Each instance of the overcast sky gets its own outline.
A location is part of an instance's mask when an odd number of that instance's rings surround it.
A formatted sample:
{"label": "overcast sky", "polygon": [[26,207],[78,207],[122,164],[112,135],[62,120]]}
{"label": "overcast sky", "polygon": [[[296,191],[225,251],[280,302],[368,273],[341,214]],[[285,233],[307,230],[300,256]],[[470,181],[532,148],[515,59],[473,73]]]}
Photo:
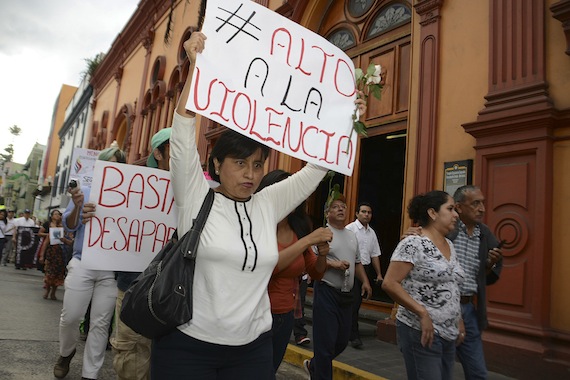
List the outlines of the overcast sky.
{"label": "overcast sky", "polygon": [[100,52],[107,52],[115,38],[120,32],[136,9],[139,0],[0,0],[0,153],[5,153],[4,149],[13,141],[9,131],[10,126],[17,125],[22,129],[22,135],[14,140],[14,161],[24,164],[35,142],[46,144],[50,129],[54,105],[62,84],[79,86],[82,71],[86,68],[85,58],[91,58]]}

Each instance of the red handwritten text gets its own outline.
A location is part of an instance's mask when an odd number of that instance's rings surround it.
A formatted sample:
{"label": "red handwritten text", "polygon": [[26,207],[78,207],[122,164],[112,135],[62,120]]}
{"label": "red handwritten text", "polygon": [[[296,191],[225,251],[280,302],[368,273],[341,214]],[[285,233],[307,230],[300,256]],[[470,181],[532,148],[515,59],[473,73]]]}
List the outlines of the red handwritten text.
{"label": "red handwritten text", "polygon": [[141,174],[135,174],[129,178],[125,178],[125,175],[118,167],[108,166],[103,169],[103,175],[99,195],[97,202],[101,206],[110,208],[121,207],[126,207],[131,209],[146,210],[158,209],[162,212],[171,213],[174,202],[174,197],[166,197],[170,184],[170,179],[160,177],[153,175],[146,177]]}

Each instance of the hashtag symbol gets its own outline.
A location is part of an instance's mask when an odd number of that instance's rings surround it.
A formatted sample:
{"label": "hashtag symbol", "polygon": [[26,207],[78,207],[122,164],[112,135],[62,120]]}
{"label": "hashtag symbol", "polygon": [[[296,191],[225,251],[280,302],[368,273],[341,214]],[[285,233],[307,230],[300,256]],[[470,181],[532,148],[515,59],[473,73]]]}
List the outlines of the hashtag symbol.
{"label": "hashtag symbol", "polygon": [[[221,17],[215,17],[223,23],[215,31],[218,32],[224,27],[228,25],[236,29],[234,34],[225,42],[228,43],[241,32],[248,35],[256,40],[260,40],[256,36],[244,29],[248,25],[260,31],[262,30],[249,21],[255,16],[256,12],[252,12],[247,19],[240,16],[238,14],[243,4],[240,4],[238,8],[233,12],[226,9],[218,8],[229,16],[225,19]],[[241,26],[237,25],[240,21],[243,22]],[[236,23],[231,22],[235,19]]]}

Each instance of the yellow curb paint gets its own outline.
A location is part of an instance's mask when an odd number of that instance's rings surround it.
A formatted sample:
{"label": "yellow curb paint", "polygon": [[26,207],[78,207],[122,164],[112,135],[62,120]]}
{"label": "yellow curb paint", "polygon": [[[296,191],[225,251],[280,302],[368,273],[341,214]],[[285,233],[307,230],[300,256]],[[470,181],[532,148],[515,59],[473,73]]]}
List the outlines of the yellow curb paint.
{"label": "yellow curb paint", "polygon": [[[340,362],[333,360],[333,378],[336,380],[389,380],[387,379]],[[303,360],[312,358],[313,352],[291,344],[289,344],[283,360],[298,367],[303,368]]]}

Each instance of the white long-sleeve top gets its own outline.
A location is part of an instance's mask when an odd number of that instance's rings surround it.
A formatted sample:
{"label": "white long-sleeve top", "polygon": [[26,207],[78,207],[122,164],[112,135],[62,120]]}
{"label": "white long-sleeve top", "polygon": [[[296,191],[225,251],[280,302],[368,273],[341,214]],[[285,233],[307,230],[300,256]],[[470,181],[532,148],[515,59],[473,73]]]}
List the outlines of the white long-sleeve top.
{"label": "white long-sleeve top", "polygon": [[[216,344],[236,346],[249,343],[271,329],[272,319],[267,288],[270,277],[278,259],[276,232],[277,223],[288,215],[291,211],[314,191],[326,173],[326,169],[308,163],[303,169],[286,179],[255,194],[248,201],[235,201],[219,193],[215,193],[214,201],[207,221],[203,230],[198,247],[193,289],[193,319],[186,324],[179,326],[179,330],[196,339]],[[180,237],[191,228],[192,222],[197,215],[209,188],[202,171],[196,146],[195,118],[185,118],[175,113],[170,144],[170,166],[173,190],[178,211],[178,232]]]}

